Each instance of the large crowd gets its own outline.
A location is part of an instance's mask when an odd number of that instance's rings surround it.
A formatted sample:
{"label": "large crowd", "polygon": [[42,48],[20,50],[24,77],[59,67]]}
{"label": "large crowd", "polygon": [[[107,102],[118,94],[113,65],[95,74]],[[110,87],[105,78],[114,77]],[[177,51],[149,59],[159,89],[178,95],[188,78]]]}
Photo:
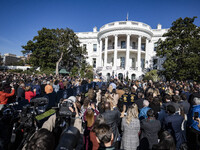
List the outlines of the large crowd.
{"label": "large crowd", "polygon": [[[112,79],[106,83],[93,85],[85,91],[74,95],[67,96],[59,95],[60,91],[64,91],[70,89],[92,83],[93,82],[85,78],[83,79],[78,77],[47,75],[34,75],[19,74],[0,72],[0,109],[3,110],[4,106],[10,103],[24,101],[28,103],[36,97],[47,97],[49,100],[46,109],[48,111],[59,104],[70,99],[73,103],[73,109],[71,105],[69,110],[75,114],[75,120],[73,126],[77,128],[81,135],[81,139],[76,149],[94,150],[101,149],[110,150],[114,149],[133,150],[162,150],[183,150],[188,149],[195,150],[200,149],[200,83],[192,81],[163,81],[155,82],[142,80],[126,81],[121,81],[117,79]],[[55,149],[56,145],[54,134],[55,122],[57,117],[56,113],[47,117],[47,121],[43,123],[40,129],[36,131],[29,141],[24,145],[24,149],[33,150],[46,149],[50,150]],[[0,146],[3,142],[3,133],[0,133]]]}

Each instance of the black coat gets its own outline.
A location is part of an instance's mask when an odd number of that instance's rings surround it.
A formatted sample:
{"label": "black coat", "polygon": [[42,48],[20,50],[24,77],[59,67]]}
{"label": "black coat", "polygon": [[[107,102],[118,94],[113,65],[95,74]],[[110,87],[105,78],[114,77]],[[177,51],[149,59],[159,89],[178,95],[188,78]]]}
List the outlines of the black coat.
{"label": "black coat", "polygon": [[166,116],[164,119],[164,128],[171,133],[174,138],[176,142],[176,147],[178,150],[180,146],[184,141],[183,132],[182,134],[181,126],[184,119],[183,117],[176,113],[176,114]]}
{"label": "black coat", "polygon": [[119,137],[119,135],[118,126],[120,122],[120,115],[121,115],[119,111],[116,109],[112,110],[111,112],[111,110],[107,110],[102,114],[105,120],[106,124],[108,124],[112,129],[114,136],[114,142],[116,142],[118,137]]}
{"label": "black coat", "polygon": [[154,119],[150,119],[146,118],[148,119],[143,119],[141,122],[140,127],[141,125],[141,129],[140,144],[140,149],[144,149],[146,150],[151,149],[154,144],[158,144],[158,132],[160,131],[161,127],[160,121]]}

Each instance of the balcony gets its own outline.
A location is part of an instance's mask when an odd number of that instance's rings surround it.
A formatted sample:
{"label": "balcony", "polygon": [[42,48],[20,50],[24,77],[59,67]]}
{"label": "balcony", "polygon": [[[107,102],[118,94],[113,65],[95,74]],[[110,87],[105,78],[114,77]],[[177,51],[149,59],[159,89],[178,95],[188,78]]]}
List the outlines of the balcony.
{"label": "balcony", "polygon": [[125,70],[125,67],[117,66],[117,70]]}
{"label": "balcony", "polygon": [[114,48],[114,46],[108,46],[108,50],[113,50]]}
{"label": "balcony", "polygon": [[130,67],[130,70],[134,71],[138,70],[137,67]]}
{"label": "balcony", "polygon": [[107,71],[108,70],[112,70],[112,66],[106,66]]}

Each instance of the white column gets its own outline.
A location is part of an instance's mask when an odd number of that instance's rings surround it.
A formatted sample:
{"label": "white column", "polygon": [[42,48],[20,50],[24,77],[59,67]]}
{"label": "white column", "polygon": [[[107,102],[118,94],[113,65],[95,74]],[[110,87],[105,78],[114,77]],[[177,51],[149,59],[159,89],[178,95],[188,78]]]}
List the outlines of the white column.
{"label": "white column", "polygon": [[[146,37],[145,51],[145,69],[148,68],[149,61],[148,58],[148,47],[149,41]],[[146,63],[148,60],[148,64]]]}
{"label": "white column", "polygon": [[105,46],[104,59],[104,67],[108,66],[107,65],[107,55],[108,41],[108,37],[105,37]]}
{"label": "white column", "polygon": [[126,47],[126,70],[129,70],[129,63],[130,49],[130,36],[131,35],[127,34],[127,38]]}
{"label": "white column", "polygon": [[100,65],[98,66],[102,67],[102,39],[100,39],[100,48],[99,53],[100,51],[99,57],[100,55],[100,62],[99,60]]}
{"label": "white column", "polygon": [[118,39],[118,35],[115,35],[115,39],[114,52],[114,69],[117,70],[117,53]]}
{"label": "white column", "polygon": [[139,71],[143,70],[141,68],[141,36],[139,36],[138,39],[138,48],[137,59],[137,63],[138,71]]}

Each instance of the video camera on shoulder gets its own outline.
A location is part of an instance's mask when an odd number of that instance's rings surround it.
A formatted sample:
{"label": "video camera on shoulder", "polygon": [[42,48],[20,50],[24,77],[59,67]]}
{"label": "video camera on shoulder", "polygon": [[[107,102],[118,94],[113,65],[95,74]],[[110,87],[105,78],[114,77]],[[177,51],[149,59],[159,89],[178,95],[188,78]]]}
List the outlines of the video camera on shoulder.
{"label": "video camera on shoulder", "polygon": [[[58,108],[59,106],[59,113],[58,111],[59,116],[64,117],[75,117],[75,111],[74,104],[76,100],[75,97],[72,96],[67,99],[61,99]],[[71,107],[73,110],[72,112],[70,109]]]}

